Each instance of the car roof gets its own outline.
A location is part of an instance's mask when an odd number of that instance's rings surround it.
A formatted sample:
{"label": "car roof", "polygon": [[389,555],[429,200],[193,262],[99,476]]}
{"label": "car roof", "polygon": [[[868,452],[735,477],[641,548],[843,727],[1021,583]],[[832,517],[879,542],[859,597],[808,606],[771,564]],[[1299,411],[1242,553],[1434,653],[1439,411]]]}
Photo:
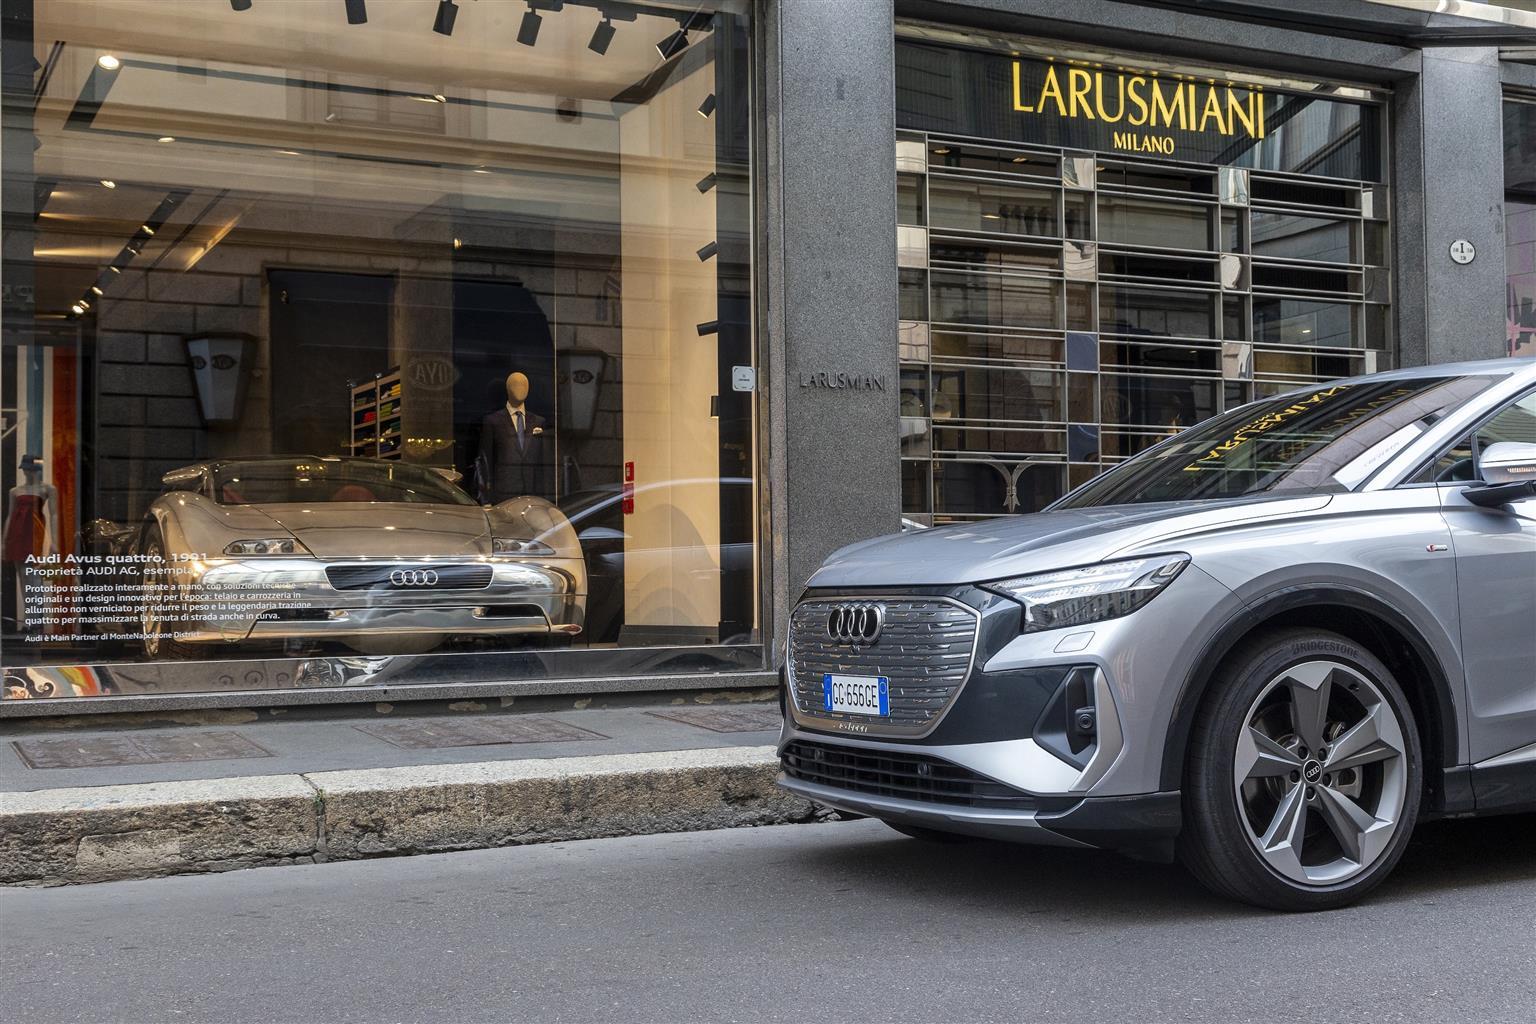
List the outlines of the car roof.
{"label": "car roof", "polygon": [[1386,380],[1395,379],[1417,379],[1429,377],[1458,376],[1506,376],[1515,375],[1536,379],[1536,358],[1526,357],[1505,357],[1494,359],[1431,364],[1397,369],[1350,379]]}

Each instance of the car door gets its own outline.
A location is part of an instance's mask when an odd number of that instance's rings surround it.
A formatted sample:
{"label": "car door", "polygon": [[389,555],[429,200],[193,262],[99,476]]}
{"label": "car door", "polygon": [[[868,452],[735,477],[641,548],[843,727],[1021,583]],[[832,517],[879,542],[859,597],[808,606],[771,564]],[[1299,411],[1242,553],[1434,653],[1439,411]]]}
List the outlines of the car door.
{"label": "car door", "polygon": [[1479,807],[1536,800],[1536,498],[1528,498],[1495,508],[1482,508],[1467,500],[1464,492],[1481,478],[1476,461],[1487,446],[1500,441],[1536,442],[1536,392],[1529,392],[1500,409],[1438,462],[1437,477],[1456,562],[1463,659],[1466,673],[1469,715],[1468,733]]}

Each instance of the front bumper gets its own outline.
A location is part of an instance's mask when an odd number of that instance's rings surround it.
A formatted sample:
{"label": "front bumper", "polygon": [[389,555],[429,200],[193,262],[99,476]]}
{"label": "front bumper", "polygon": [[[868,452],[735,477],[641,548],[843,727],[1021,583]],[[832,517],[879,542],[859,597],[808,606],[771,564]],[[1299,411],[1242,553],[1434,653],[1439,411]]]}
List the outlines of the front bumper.
{"label": "front bumper", "polygon": [[179,619],[172,631],[181,642],[236,642],[244,640],[407,635],[455,635],[580,634],[585,618],[585,568],[579,559],[549,559],[537,562],[506,559],[480,560],[492,568],[489,583],[477,589],[339,589],[332,584],[326,570],[370,564],[356,560],[285,559],[214,560],[188,567],[178,586]]}

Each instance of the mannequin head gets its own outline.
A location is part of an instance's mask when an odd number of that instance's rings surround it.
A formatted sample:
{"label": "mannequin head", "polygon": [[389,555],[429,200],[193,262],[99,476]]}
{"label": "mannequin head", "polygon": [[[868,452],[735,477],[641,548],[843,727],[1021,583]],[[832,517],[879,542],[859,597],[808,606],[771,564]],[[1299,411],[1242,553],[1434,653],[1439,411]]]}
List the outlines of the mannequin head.
{"label": "mannequin head", "polygon": [[513,404],[519,404],[525,401],[529,392],[529,381],[526,375],[520,372],[512,372],[506,379],[505,384],[508,400]]}
{"label": "mannequin head", "polygon": [[39,481],[43,468],[43,462],[34,455],[27,454],[22,457],[19,467],[23,472],[25,478],[28,483],[35,483]]}

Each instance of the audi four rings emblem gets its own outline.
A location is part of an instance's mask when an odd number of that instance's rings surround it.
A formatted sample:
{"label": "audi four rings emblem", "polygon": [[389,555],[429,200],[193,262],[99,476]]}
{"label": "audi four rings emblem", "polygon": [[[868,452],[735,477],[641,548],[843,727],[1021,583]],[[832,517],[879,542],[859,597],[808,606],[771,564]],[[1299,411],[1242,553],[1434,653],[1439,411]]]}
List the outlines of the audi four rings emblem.
{"label": "audi four rings emblem", "polygon": [[390,572],[389,579],[391,584],[397,587],[426,587],[435,586],[440,578],[435,570],[428,569],[408,570],[397,569]]}
{"label": "audi four rings emblem", "polygon": [[871,645],[877,641],[883,629],[885,614],[885,605],[877,603],[855,603],[835,606],[830,613],[827,624],[827,632],[830,638],[836,642],[858,646]]}

